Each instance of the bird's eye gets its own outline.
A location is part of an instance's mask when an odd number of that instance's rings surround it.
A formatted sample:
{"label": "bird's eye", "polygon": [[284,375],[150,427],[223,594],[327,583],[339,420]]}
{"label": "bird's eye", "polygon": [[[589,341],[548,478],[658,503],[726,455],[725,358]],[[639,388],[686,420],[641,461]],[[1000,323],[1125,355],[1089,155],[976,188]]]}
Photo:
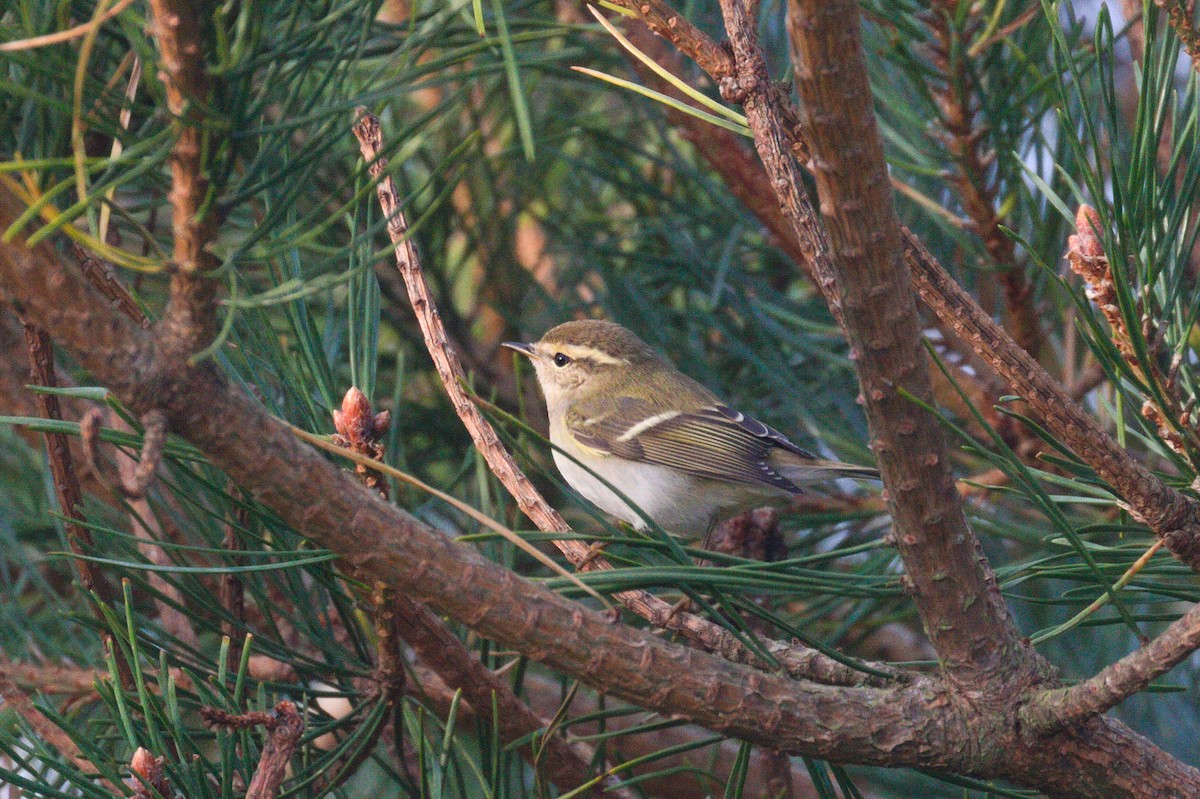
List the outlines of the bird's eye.
{"label": "bird's eye", "polygon": [[554,364],[559,367],[563,367],[571,362],[571,358],[562,353],[556,353],[553,358]]}

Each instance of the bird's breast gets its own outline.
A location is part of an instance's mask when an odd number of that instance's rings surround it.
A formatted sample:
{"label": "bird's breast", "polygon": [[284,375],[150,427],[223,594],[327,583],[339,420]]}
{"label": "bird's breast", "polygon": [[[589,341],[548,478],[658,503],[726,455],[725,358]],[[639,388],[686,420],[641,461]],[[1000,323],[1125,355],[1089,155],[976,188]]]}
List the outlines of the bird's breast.
{"label": "bird's breast", "polygon": [[569,485],[587,500],[604,511],[640,529],[647,527],[643,513],[669,532],[695,537],[703,535],[715,509],[708,506],[703,497],[695,494],[697,480],[684,473],[664,466],[632,461],[579,447],[560,427],[551,424],[551,440],[557,448],[552,455],[558,470]]}

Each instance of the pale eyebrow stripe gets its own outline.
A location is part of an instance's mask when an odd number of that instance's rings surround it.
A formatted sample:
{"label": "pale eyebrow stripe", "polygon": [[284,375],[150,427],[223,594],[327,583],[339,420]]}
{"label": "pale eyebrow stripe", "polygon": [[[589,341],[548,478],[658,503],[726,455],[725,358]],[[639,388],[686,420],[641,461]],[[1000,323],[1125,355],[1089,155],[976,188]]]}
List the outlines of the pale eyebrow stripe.
{"label": "pale eyebrow stripe", "polygon": [[574,360],[591,360],[599,364],[612,365],[620,365],[626,362],[598,349],[582,345],[564,344],[544,343],[545,351],[552,355],[557,352],[561,352]]}
{"label": "pale eyebrow stripe", "polygon": [[617,442],[625,442],[638,435],[648,429],[681,415],[679,411],[672,410],[663,412],[652,416],[645,419],[631,427],[617,438]]}

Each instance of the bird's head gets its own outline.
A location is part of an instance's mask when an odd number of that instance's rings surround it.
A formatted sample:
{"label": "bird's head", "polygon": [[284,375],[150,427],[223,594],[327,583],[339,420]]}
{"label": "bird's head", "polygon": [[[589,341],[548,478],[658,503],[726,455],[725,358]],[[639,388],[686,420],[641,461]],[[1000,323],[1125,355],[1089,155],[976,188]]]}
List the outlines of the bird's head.
{"label": "bird's head", "polygon": [[548,404],[570,403],[630,382],[630,377],[658,362],[660,358],[647,344],[629,330],[615,323],[597,320],[578,320],[561,324],[546,332],[540,340],[531,344],[505,341],[505,346],[530,358]]}

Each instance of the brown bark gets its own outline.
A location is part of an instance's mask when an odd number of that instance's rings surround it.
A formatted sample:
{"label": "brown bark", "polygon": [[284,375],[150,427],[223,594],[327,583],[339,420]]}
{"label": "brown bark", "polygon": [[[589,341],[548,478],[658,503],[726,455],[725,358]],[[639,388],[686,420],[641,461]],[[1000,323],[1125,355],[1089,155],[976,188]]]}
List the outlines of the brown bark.
{"label": "brown bark", "polygon": [[[547,723],[513,692],[512,688],[488,668],[431,612],[417,603],[402,600],[394,604],[389,611],[395,614],[400,632],[422,662],[431,667],[449,687],[462,690],[464,696],[488,723],[496,722],[502,742],[510,743],[547,729]],[[594,777],[588,763],[594,753],[588,748],[572,744],[556,732],[534,736],[536,744],[526,743],[520,747],[521,754],[529,763],[563,791],[580,787]],[[609,781],[603,781],[580,795],[599,797],[608,787],[608,795],[632,799],[633,794]],[[497,709],[496,718],[492,718],[493,700]]]}
{"label": "brown bark", "polygon": [[948,275],[914,235],[905,230],[904,254],[915,288],[925,302],[982,356],[1029,405],[1050,431],[1119,491],[1136,517],[1163,538],[1170,552],[1183,562],[1200,572],[1200,505],[1168,485],[1122,447],[1025,351]]}
{"label": "brown bark", "polygon": [[970,229],[981,238],[988,256],[1000,270],[999,277],[1003,289],[1008,327],[1017,343],[1037,359],[1044,342],[1031,284],[1022,266],[1016,262],[1014,241],[1002,229],[1002,220],[996,207],[996,185],[988,179],[988,172],[996,152],[986,152],[987,130],[977,118],[978,99],[970,89],[970,73],[968,59],[973,57],[974,48],[963,47],[962,43],[976,40],[987,21],[982,9],[975,7],[964,14],[951,2],[934,5],[924,17],[933,36],[932,63],[943,75],[930,88],[941,110],[942,140],[956,166],[947,176],[970,220]]}
{"label": "brown bark", "polygon": [[209,101],[209,78],[204,61],[206,50],[203,44],[203,22],[198,11],[190,0],[151,0],[153,33],[160,52],[168,109],[176,118],[177,138],[170,157],[172,184],[170,195],[174,244],[170,300],[160,328],[166,350],[175,352],[175,357],[187,357],[208,343],[216,329],[215,305],[216,283],[208,273],[220,266],[217,258],[207,249],[216,234],[216,222],[211,207],[204,206],[211,184],[205,171],[204,154],[210,143],[202,126],[204,105]]}
{"label": "brown bark", "polygon": [[1147,645],[1105,668],[1094,676],[1073,686],[1048,691],[1034,698],[1021,711],[1022,722],[1029,728],[1043,733],[1057,730],[1104,712],[1130,696],[1145,689],[1154,679],[1165,674],[1200,648],[1200,604],[1197,604]]}
{"label": "brown bark", "polygon": [[657,35],[669,41],[682,52],[690,57],[715,80],[733,73],[734,63],[729,52],[662,0],[616,0],[616,4],[633,12]]}
{"label": "brown bark", "polygon": [[[64,517],[63,525],[72,551],[76,554],[92,554],[93,542],[90,530],[76,521],[81,513],[82,493],[66,434],[45,432],[44,437],[48,462],[60,510]],[[36,325],[25,323],[24,328],[30,368],[30,384],[52,388],[58,387],[51,338]],[[35,398],[40,417],[50,420],[63,419],[59,397],[52,394],[38,393]],[[85,589],[94,592],[105,590],[103,578],[97,575],[94,564],[79,558],[76,562]]]}
{"label": "brown bark", "polygon": [[[809,253],[801,244],[774,196],[774,191],[761,163],[743,143],[742,137],[671,107],[665,107],[666,118],[695,148],[697,153],[722,180],[726,187],[762,224],[771,239],[805,274],[812,283],[817,283]],[[1024,458],[1033,460],[1041,442],[1012,418],[995,410],[996,401],[1006,392],[1003,383],[969,346],[960,340],[946,323],[938,321],[938,328],[943,338],[939,343],[940,354],[955,370],[954,379],[991,426]],[[682,75],[681,57],[646,26],[634,23],[626,32],[630,42],[674,75]],[[630,57],[628,63],[646,85],[658,91],[686,101],[681,94],[638,59]],[[963,403],[954,387],[939,371],[933,373],[935,395],[941,404],[952,406]],[[971,416],[964,406],[962,416]]]}
{"label": "brown bark", "polygon": [[949,469],[946,448],[936,421],[904,394],[929,402],[931,389],[911,288],[901,263],[899,233],[871,107],[870,89],[859,63],[846,61],[846,47],[858,48],[857,24],[852,35],[808,32],[818,23],[793,6],[790,19],[798,86],[809,110],[809,138],[828,236],[804,194],[802,178],[788,146],[788,132],[777,106],[753,26],[738,0],[725,0],[722,5],[737,65],[735,76],[721,83],[725,98],[743,102],[757,148],[778,198],[799,240],[809,245],[817,278],[828,299],[839,298],[865,405],[895,527],[895,537],[927,633],[943,665],[954,679],[975,685],[1003,675],[1030,679],[1008,664],[1025,662],[1021,643],[965,517]]}
{"label": "brown bark", "polygon": [[[384,503],[307,446],[222,377],[210,363],[182,370],[173,359],[160,360],[156,339],[113,311],[45,244],[30,249],[20,239],[0,245],[0,286],[27,303],[28,314],[136,413],[163,406],[173,430],[197,446],[240,485],[319,545],[341,552],[350,566],[503,644],[617,698],[765,746],[845,762],[915,766],[990,777],[1006,777],[1072,797],[1161,795],[1200,796],[1200,773],[1174,760],[1116,723],[1103,718],[1030,744],[1022,737],[1016,718],[1017,697],[994,703],[919,675],[906,684],[888,688],[827,686],[767,673],[667,641],[652,633],[626,627],[521,578]],[[15,197],[0,188],[0,224],[13,218]],[[255,446],[246,446],[247,431],[253,431]]]}
{"label": "brown bark", "polygon": [[69,759],[82,771],[91,772],[95,769],[82,755],[78,747],[65,732],[56,725],[40,710],[34,704],[27,694],[19,687],[10,670],[15,664],[0,658],[0,702],[18,715],[44,740],[65,757]]}

